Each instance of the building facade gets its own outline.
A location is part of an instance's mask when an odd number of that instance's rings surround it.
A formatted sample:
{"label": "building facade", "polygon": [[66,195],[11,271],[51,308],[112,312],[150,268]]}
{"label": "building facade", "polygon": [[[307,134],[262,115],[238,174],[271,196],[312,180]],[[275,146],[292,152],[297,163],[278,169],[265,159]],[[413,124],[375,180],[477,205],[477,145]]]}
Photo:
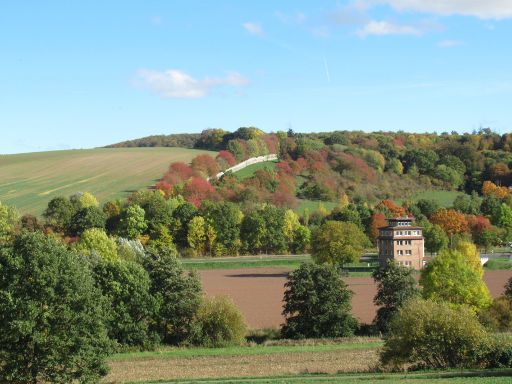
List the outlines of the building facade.
{"label": "building facade", "polygon": [[408,217],[401,217],[397,218],[388,219],[388,226],[379,228],[378,246],[379,252],[379,264],[384,267],[389,259],[395,260],[398,264],[410,267],[419,270],[423,268],[424,264],[424,240],[422,227],[413,226],[413,219]]}

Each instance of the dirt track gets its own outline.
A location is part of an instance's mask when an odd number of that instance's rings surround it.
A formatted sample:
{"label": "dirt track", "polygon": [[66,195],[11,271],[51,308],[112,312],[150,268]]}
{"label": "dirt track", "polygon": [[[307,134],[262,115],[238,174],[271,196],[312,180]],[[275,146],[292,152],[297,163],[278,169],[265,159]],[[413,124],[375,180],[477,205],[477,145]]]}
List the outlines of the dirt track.
{"label": "dirt track", "polygon": [[[281,313],[282,309],[282,300],[286,276],[289,270],[282,268],[250,268],[234,270],[205,270],[200,272],[204,288],[208,295],[229,295],[245,314],[248,324],[252,328],[279,327],[283,320]],[[352,313],[363,322],[371,322],[375,314],[375,308],[372,301],[376,291],[372,277],[350,277],[345,279],[351,290],[355,293],[352,302],[353,308]],[[486,271],[484,278],[493,296],[498,296],[502,294],[505,283],[512,275],[512,271]]]}

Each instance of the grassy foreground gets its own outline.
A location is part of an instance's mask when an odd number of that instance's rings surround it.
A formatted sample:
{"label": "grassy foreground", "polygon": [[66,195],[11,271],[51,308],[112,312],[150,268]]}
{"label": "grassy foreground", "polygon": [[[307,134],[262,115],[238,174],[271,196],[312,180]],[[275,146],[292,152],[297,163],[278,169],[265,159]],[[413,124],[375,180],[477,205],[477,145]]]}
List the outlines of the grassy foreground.
{"label": "grassy foreground", "polygon": [[165,348],[152,352],[121,353],[110,357],[111,372],[104,383],[263,383],[273,384],[296,383],[385,383],[469,383],[484,384],[512,382],[512,370],[434,371],[403,373],[374,373],[382,341],[376,338],[353,338],[333,340],[276,341],[261,345],[252,345],[222,348]]}
{"label": "grassy foreground", "polygon": [[130,192],[153,185],[164,173],[171,162],[178,161],[189,162],[197,155],[203,153],[215,154],[215,152],[178,148],[103,148],[99,149],[57,151],[10,155],[0,155],[0,202],[15,206],[23,213],[40,214],[52,198],[61,195],[68,196],[78,191],[91,192],[102,202],[112,199],[126,197]]}

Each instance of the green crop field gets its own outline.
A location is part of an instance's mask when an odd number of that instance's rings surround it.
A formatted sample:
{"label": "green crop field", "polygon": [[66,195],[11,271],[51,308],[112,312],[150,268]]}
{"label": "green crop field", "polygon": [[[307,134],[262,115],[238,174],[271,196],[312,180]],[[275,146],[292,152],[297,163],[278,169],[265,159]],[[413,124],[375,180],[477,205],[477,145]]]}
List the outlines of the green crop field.
{"label": "green crop field", "polygon": [[16,206],[21,213],[41,214],[50,199],[60,195],[70,195],[78,191],[91,192],[102,202],[127,196],[130,192],[153,185],[163,174],[171,162],[178,161],[189,162],[200,153],[210,153],[215,156],[215,152],[178,148],[104,148],[98,149],[57,151],[9,155],[0,155],[0,202]]}

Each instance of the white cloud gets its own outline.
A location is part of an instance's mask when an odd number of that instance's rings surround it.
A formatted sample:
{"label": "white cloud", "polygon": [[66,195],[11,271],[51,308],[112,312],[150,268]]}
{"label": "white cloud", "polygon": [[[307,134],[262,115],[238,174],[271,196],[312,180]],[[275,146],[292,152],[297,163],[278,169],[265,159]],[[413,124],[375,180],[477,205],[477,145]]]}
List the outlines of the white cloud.
{"label": "white cloud", "polygon": [[504,19],[512,17],[512,1],[508,0],[356,0],[355,4],[359,7],[362,8],[380,4],[386,4],[400,11],[412,11],[436,14],[445,16],[454,15],[458,15],[471,16],[483,19]]}
{"label": "white cloud", "polygon": [[246,31],[253,35],[257,36],[261,36],[265,34],[264,33],[263,29],[260,24],[253,22],[247,22],[243,24],[242,25]]}
{"label": "white cloud", "polygon": [[378,21],[372,20],[366,24],[356,32],[359,37],[365,37],[371,35],[376,35],[380,36],[389,35],[415,35],[417,36],[422,34],[422,31],[418,28],[413,26],[407,25],[402,25],[396,24],[386,21]]}
{"label": "white cloud", "polygon": [[461,41],[455,40],[443,40],[437,43],[438,48],[439,47],[444,48],[450,48],[463,45],[465,44]]}
{"label": "white cloud", "polygon": [[282,23],[287,24],[295,23],[296,24],[301,24],[305,22],[306,18],[307,18],[305,13],[303,12],[287,13],[279,11],[275,11],[274,14]]}
{"label": "white cloud", "polygon": [[240,87],[249,84],[249,80],[237,72],[229,72],[223,77],[206,77],[202,79],[197,79],[182,71],[175,69],[161,71],[146,69],[142,69],[137,72],[135,81],[135,85],[142,88],[147,89],[157,94],[163,98],[201,98],[207,96],[213,88],[224,86]]}

